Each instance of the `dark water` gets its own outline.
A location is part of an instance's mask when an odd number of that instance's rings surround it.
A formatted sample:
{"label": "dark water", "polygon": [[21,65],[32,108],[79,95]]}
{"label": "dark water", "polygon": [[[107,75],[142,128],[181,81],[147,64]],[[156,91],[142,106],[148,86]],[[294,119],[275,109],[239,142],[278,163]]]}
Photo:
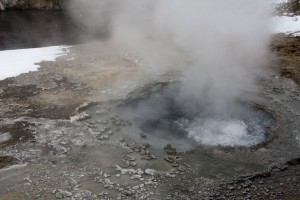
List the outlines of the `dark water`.
{"label": "dark water", "polygon": [[67,11],[49,11],[27,10],[7,10],[9,11],[0,12],[0,50],[40,47],[44,46],[61,45],[69,45],[73,44],[84,43],[103,36],[101,30],[92,34],[88,32],[84,24],[80,24],[74,21],[71,16]]}

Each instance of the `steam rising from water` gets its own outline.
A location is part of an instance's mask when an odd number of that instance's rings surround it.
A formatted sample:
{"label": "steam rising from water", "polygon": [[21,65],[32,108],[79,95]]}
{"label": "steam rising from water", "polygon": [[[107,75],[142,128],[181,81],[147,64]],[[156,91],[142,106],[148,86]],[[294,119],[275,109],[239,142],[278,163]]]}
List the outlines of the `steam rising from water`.
{"label": "steam rising from water", "polygon": [[244,121],[238,120],[228,120],[230,121],[215,119],[216,118],[209,119],[199,120],[192,122],[181,120],[177,121],[178,125],[187,130],[189,137],[194,139],[198,142],[203,144],[212,145],[216,145],[233,146],[237,145],[242,146],[251,146],[263,141],[265,138],[265,131],[263,126],[256,125],[255,131],[249,132],[248,127]]}
{"label": "steam rising from water", "polygon": [[[73,1],[73,6],[77,3],[93,9],[90,15],[73,15],[80,21],[86,24],[94,31],[96,27],[107,28],[110,34],[109,41],[118,48],[126,51],[142,59],[142,70],[151,73],[164,73],[169,72],[183,74],[180,88],[173,97],[182,110],[193,115],[198,115],[203,106],[206,112],[210,113],[210,117],[198,123],[203,125],[199,127],[192,124],[191,135],[197,140],[198,136],[212,135],[218,139],[213,143],[226,145],[232,141],[224,140],[224,137],[236,136],[243,139],[243,145],[252,144],[251,140],[245,136],[247,126],[242,121],[231,120],[235,113],[248,112],[243,109],[239,110],[236,105],[236,100],[240,98],[246,90],[255,88],[254,80],[257,74],[262,73],[261,68],[265,60],[269,38],[269,14],[270,2],[259,0],[191,0],[187,1],[181,0],[91,0],[81,1]],[[164,105],[159,105],[160,102],[155,102],[150,108],[143,108],[143,112],[148,109],[151,114],[155,113],[160,114],[165,111]],[[204,142],[211,143],[212,137],[208,137]]]}

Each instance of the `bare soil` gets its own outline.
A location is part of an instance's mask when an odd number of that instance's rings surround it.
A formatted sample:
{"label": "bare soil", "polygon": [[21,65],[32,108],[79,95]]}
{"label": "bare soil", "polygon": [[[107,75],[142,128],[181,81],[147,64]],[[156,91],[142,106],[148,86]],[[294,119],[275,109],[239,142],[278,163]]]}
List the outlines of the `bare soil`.
{"label": "bare soil", "polygon": [[[270,73],[260,79],[260,91],[255,94],[249,94],[248,100],[261,106],[275,116],[276,124],[269,130],[272,140],[251,148],[243,147],[212,147],[200,146],[191,151],[178,153],[168,145],[172,156],[166,152],[162,155],[154,154],[151,146],[147,145],[147,138],[141,138],[146,142],[136,143],[124,134],[122,124],[131,124],[127,120],[115,116],[101,119],[97,122],[89,118],[84,118],[84,103],[99,103],[99,113],[104,112],[108,113],[116,102],[123,103],[146,95],[145,89],[152,90],[159,83],[164,85],[174,78],[166,76],[150,76],[142,71],[136,63],[108,44],[101,42],[71,47],[70,52],[53,62],[42,62],[39,70],[0,81],[0,133],[12,136],[0,144],[0,199],[135,199],[298,199],[300,190],[299,179],[300,135],[299,128],[300,124],[299,55],[299,38],[276,36],[271,46],[274,54],[269,57],[273,60],[268,68]],[[176,163],[172,163],[165,156],[176,157]],[[75,116],[82,120],[71,120]],[[108,137],[101,137],[104,133],[108,133]]]}

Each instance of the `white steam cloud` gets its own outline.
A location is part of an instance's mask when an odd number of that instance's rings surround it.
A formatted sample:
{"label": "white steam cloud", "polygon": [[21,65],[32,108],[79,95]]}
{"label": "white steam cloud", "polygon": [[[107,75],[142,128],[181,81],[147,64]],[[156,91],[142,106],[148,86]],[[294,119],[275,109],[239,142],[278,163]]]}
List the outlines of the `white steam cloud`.
{"label": "white steam cloud", "polygon": [[174,97],[178,103],[186,112],[197,113],[199,107],[206,107],[205,112],[210,112],[214,116],[229,118],[231,114],[235,112],[235,103],[247,88],[254,88],[256,75],[260,73],[266,57],[270,37],[269,24],[271,2],[262,0],[101,0],[93,1],[86,0],[84,1],[73,1],[73,7],[76,3],[89,8],[93,8],[92,14],[82,17],[74,16],[93,30],[97,27],[105,27],[109,30],[111,43],[119,48],[128,52],[142,59],[144,70],[150,73],[164,73],[168,72],[184,74],[179,91]]}

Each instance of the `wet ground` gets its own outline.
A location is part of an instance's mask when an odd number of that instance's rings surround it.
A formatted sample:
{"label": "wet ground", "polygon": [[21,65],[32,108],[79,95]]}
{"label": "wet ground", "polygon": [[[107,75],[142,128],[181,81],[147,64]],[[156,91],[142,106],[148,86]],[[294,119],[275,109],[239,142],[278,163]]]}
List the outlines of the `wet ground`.
{"label": "wet ground", "polygon": [[[261,90],[258,94],[248,93],[247,100],[273,116],[276,122],[266,130],[266,140],[249,147],[235,147],[207,146],[191,142],[184,136],[179,134],[169,141],[170,145],[146,131],[150,127],[136,126],[132,116],[128,118],[123,108],[138,99],[147,97],[149,93],[155,93],[176,80],[173,76],[147,75],[140,71],[137,65],[120,52],[112,48],[108,43],[101,43],[73,46],[67,55],[61,57],[55,62],[43,62],[39,70],[1,81],[0,120],[1,145],[0,154],[0,194],[2,198],[21,199],[185,199],[243,199],[247,198],[262,199],[270,195],[276,199],[297,199],[299,189],[299,163],[291,160],[299,157],[299,119],[300,111],[299,86],[292,80],[283,76],[276,56],[269,74],[260,79]],[[186,145],[181,149],[178,142],[183,140]],[[159,129],[166,127],[163,122]]]}

